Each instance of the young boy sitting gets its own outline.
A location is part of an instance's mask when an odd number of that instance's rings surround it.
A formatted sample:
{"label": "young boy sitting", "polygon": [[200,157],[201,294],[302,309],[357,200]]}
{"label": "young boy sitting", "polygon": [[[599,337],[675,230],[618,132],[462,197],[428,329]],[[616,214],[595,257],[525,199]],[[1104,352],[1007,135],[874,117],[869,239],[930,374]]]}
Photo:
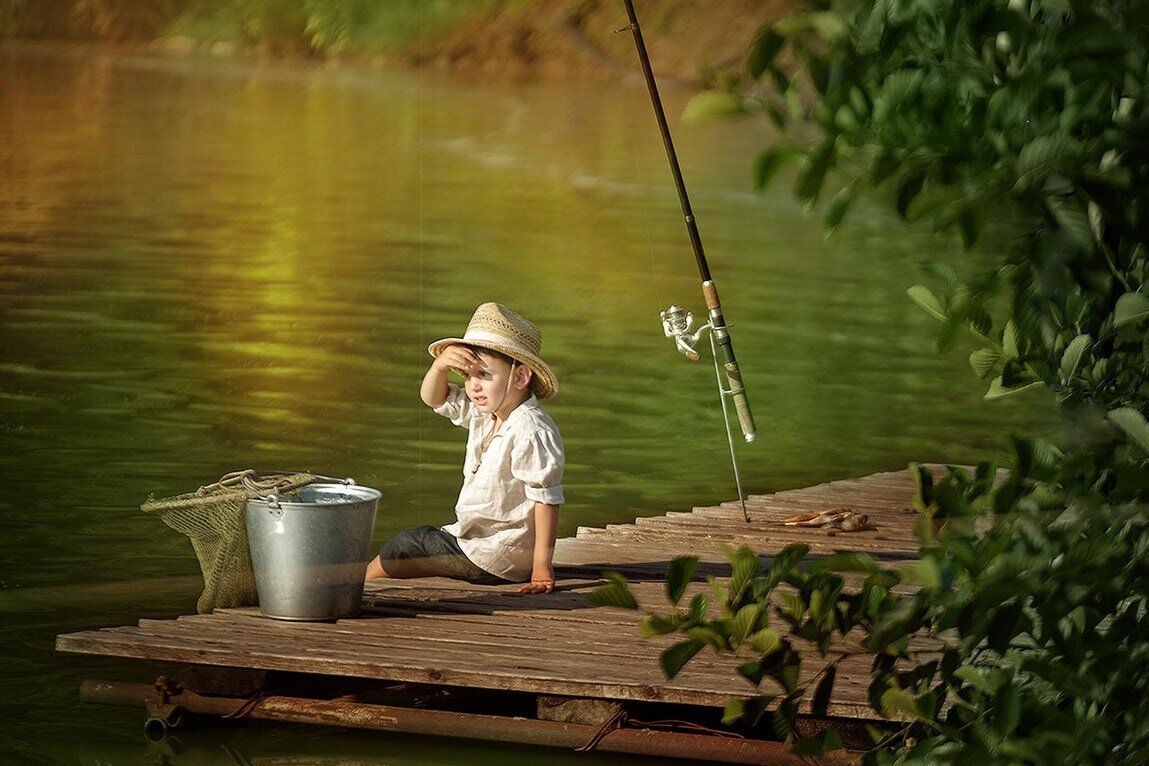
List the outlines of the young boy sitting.
{"label": "young boy sitting", "polygon": [[[365,579],[443,576],[484,584],[528,581],[518,593],[548,593],[554,590],[553,556],[559,507],[565,501],[561,483],[564,464],[563,444],[557,426],[537,402],[557,394],[558,382],[551,368],[540,358],[541,334],[536,326],[501,304],[487,302],[477,308],[462,338],[445,338],[427,347],[435,359],[422,380],[421,398],[428,406],[468,431],[463,484],[456,506],[457,521],[445,527],[422,526],[403,530],[381,547],[380,554],[368,566]],[[450,370],[464,377],[463,388],[447,381]]]}

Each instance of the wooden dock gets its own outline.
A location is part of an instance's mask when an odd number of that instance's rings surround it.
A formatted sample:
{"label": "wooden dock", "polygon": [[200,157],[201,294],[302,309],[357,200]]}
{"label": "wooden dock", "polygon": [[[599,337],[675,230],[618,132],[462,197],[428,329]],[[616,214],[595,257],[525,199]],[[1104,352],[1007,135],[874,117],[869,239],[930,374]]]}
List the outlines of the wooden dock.
{"label": "wooden dock", "polygon": [[[532,701],[538,718],[564,722],[574,741],[638,705],[647,716],[662,706],[712,712],[715,720],[728,699],[755,692],[735,671],[732,659],[702,652],[673,680],[667,680],[660,671],[659,654],[680,637],[639,638],[634,611],[587,606],[586,595],[600,584],[604,569],[627,575],[640,604],[667,612],[663,579],[668,561],[687,553],[701,557],[697,577],[729,574],[721,544],[746,545],[767,559],[791,543],[805,543],[813,556],[860,550],[891,564],[915,557],[913,478],[903,470],[748,498],[749,524],[737,502],[638,519],[633,523],[579,529],[576,536],[558,541],[555,558],[559,579],[555,594],[519,596],[513,586],[479,586],[438,578],[368,583],[361,616],[316,624],[263,619],[256,608],[232,609],[57,636],[57,650],[179,663],[260,674],[256,687],[241,693],[249,715],[275,708],[266,686],[273,674],[324,681],[335,690],[317,702],[339,705],[372,700],[369,689],[439,689],[445,697],[477,692],[488,697]],[[860,721],[874,718],[866,696],[871,657],[860,652],[840,665],[828,715]],[[869,517],[873,530],[848,532],[778,525],[788,515],[847,507]],[[572,700],[595,701],[589,716],[564,718],[543,712]],[[783,751],[773,761],[757,752],[729,759],[740,762],[788,762]],[[337,725],[357,725],[329,710],[320,720]],[[600,747],[624,742],[620,730],[601,737]],[[208,696],[226,694],[226,689],[197,689]],[[114,702],[113,694],[104,699],[89,686],[89,698]],[[819,666],[813,656],[803,671],[812,674]],[[171,694],[162,693],[151,707],[160,707]]]}

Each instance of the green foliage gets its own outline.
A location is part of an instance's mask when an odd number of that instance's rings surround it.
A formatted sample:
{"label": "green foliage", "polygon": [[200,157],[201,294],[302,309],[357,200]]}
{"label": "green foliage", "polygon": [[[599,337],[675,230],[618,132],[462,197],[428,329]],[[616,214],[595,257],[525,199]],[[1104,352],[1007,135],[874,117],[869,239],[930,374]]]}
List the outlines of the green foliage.
{"label": "green foliage", "polygon": [[[994,270],[951,285],[949,295],[935,296],[919,285],[910,295],[943,323],[940,348],[949,348],[957,331],[967,327],[987,349],[971,362],[980,378],[990,381],[987,398],[997,398],[1041,386],[1052,390],[1060,402],[1144,409],[1148,371],[1144,340],[1149,324],[1149,298],[1143,293],[1149,262],[1149,7],[1144,0],[1110,3],[987,0],[977,3],[866,0],[839,17],[822,10],[788,19],[761,32],[747,64],[751,78],[764,86],[756,108],[787,127],[794,119],[793,103],[806,103],[820,136],[813,146],[770,147],[759,161],[758,183],[769,183],[780,157],[803,156],[793,192],[799,200],[814,205],[832,182],[840,187],[823,213],[827,232],[837,229],[861,187],[887,193],[900,216],[957,231],[968,246],[977,241],[987,220],[1010,222],[1016,245]],[[802,65],[797,75],[782,68],[788,54]],[[1003,336],[1013,333],[1012,349]]]}
{"label": "green foliage", "polygon": [[210,43],[224,41],[264,47],[269,50],[315,52],[351,50],[396,51],[475,16],[514,4],[517,0],[303,0],[0,0],[0,37],[68,37],[114,39],[149,39],[172,33]]}
{"label": "green foliage", "polygon": [[352,50],[366,50],[388,52],[400,50],[424,37],[441,31],[479,14],[490,12],[508,4],[508,0],[389,0],[385,2],[370,0],[184,0],[185,10],[179,24],[180,30],[189,35],[203,34],[211,41],[221,36],[234,38],[238,42],[321,52]]}
{"label": "green foliage", "polygon": [[151,38],[168,27],[179,11],[182,0],[0,0],[0,39],[7,37],[90,38],[119,40]]}
{"label": "green foliage", "polygon": [[[1117,468],[1133,475],[1100,503],[1093,486],[1094,473],[1071,457],[1019,438],[1015,443],[1015,471],[1003,481],[992,464],[981,464],[972,472],[952,466],[941,482],[921,481],[916,502],[924,510],[919,561],[889,569],[865,554],[840,554],[801,566],[807,547],[788,546],[764,569],[750,549],[728,550],[733,576],[711,583],[717,609],[708,614],[703,595],[671,614],[648,613],[643,619],[644,635],[679,633],[685,637],[662,653],[663,671],[671,678],[704,648],[730,656],[753,694],[728,703],[723,721],[756,726],[769,719],[777,737],[792,742],[797,754],[817,755],[840,746],[836,733],[805,739],[795,735],[801,699],[815,716],[831,714],[839,663],[851,654],[840,642],[849,633],[864,635],[863,650],[874,655],[869,699],[876,712],[892,721],[878,735],[865,763],[939,764],[1029,763],[1033,764],[1138,763],[1149,746],[1149,513],[1140,498],[1149,484],[1149,465],[1135,456]],[[624,582],[616,577],[594,596],[599,603],[633,600]],[[684,591],[694,558],[672,564],[667,591]],[[1004,512],[979,531],[960,519]],[[821,659],[814,671],[803,677],[801,652]],[[941,647],[924,649],[914,643],[922,636],[945,639]],[[1056,475],[1056,485],[1039,478]],[[913,585],[913,595],[897,595]]]}
{"label": "green foliage", "polygon": [[[793,193],[809,206],[829,197],[822,214],[827,234],[838,228],[862,191],[887,202],[901,218],[955,233],[969,248],[989,222],[1011,242],[992,269],[961,278],[952,266],[938,266],[945,289],[911,286],[907,295],[940,323],[938,350],[945,351],[966,331],[981,345],[968,360],[989,401],[1044,388],[1062,407],[1073,427],[1061,444],[1013,435],[1009,474],[986,462],[973,471],[954,467],[940,481],[921,466],[910,466],[917,480],[920,560],[886,571],[865,556],[840,556],[798,567],[802,555],[788,548],[766,571],[738,574],[751,553],[731,553],[733,577],[716,588],[718,617],[706,621],[648,616],[670,632],[708,631],[727,640],[740,673],[759,695],[727,706],[725,720],[757,725],[768,707],[776,734],[792,742],[798,754],[814,754],[834,743],[795,737],[796,699],[805,698],[815,713],[831,711],[840,655],[834,637],[858,629],[873,657],[869,704],[892,723],[876,733],[869,764],[1141,764],[1149,746],[1149,541],[1149,290],[1149,0],[1092,3],[1081,0],[862,0],[816,4],[814,11],[762,29],[750,51],[746,72],[757,96],[741,102],[785,130],[815,140],[767,146],[754,164],[756,186],[768,186],[786,162],[797,161]],[[815,674],[798,675],[798,641],[822,660]],[[922,636],[944,641],[937,651],[917,652]]]}

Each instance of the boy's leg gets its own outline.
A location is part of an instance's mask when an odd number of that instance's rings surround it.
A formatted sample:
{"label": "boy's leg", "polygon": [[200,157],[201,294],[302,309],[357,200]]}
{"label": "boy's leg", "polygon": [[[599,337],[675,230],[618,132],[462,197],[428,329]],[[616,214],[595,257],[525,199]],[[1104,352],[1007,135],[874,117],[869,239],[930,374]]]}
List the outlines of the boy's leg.
{"label": "boy's leg", "polygon": [[431,526],[422,526],[403,530],[382,546],[379,555],[368,566],[365,576],[367,580],[382,578],[443,577],[465,580],[481,584],[494,584],[508,582],[483,571],[469,560],[462,551],[454,537],[439,528]]}
{"label": "boy's leg", "polygon": [[380,557],[376,556],[367,566],[365,576],[365,580],[370,580],[391,577],[383,568]]}

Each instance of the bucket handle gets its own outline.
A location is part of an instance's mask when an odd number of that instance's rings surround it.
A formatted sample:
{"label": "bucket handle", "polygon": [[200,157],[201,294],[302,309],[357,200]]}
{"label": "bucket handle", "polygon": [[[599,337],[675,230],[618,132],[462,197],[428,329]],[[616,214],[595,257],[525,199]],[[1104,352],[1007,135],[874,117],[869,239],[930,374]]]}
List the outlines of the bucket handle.
{"label": "bucket handle", "polygon": [[274,518],[278,519],[282,517],[283,513],[282,507],[280,505],[278,495],[274,490],[273,492],[262,499],[267,505],[269,514]]}

